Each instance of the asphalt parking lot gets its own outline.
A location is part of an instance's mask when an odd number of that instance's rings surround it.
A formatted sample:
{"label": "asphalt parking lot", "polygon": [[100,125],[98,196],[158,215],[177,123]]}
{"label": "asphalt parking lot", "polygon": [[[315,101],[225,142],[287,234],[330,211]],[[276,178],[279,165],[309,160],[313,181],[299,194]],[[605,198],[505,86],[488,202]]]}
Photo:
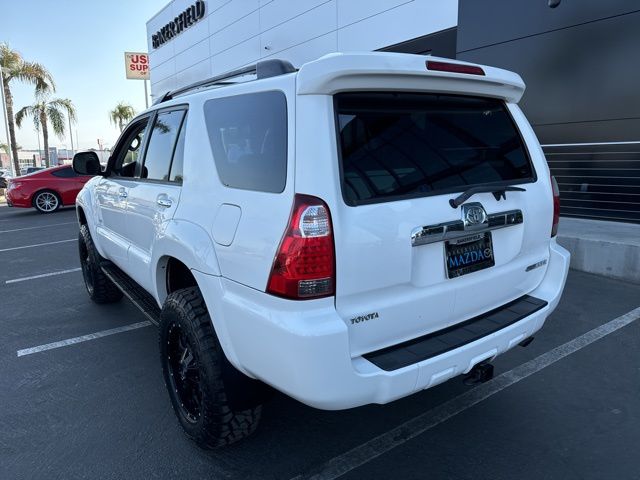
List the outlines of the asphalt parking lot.
{"label": "asphalt parking lot", "polygon": [[106,306],[93,305],[85,293],[77,257],[75,213],[69,208],[47,216],[32,211],[0,207],[0,479],[103,478],[238,478],[247,479],[334,478],[453,478],[532,479],[639,478],[640,400],[640,286],[572,271],[561,304],[529,347],[515,349],[495,361],[496,379],[477,387],[467,387],[457,379],[386,406],[370,406],[339,412],[317,411],[279,394],[266,406],[260,428],[251,439],[223,451],[205,452],[184,437],[171,409],[162,381],[154,326],[147,326],[53,349],[24,354],[23,350],[146,321],[128,301]]}

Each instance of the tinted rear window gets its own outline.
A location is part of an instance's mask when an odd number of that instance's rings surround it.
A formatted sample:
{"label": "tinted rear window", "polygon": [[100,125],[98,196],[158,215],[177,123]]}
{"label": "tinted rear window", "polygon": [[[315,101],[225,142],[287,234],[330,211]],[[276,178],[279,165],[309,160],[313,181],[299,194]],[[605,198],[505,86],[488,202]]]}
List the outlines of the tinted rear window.
{"label": "tinted rear window", "polygon": [[353,205],[465,190],[469,186],[488,183],[524,183],[534,180],[534,172],[519,133],[503,102],[495,99],[436,94],[390,93],[343,93],[335,96],[338,124],[344,199],[348,204]]}
{"label": "tinted rear window", "polygon": [[152,180],[168,181],[169,177],[169,172],[174,152],[174,148],[185,113],[185,110],[179,110],[160,112],[157,116],[152,129],[150,138],[145,155],[144,165],[140,177]]}
{"label": "tinted rear window", "polygon": [[56,170],[51,172],[52,175],[62,178],[72,178],[77,176],[71,167],[67,167],[62,169]]}
{"label": "tinted rear window", "polygon": [[224,185],[235,188],[277,193],[283,192],[286,181],[287,151],[287,107],[284,93],[277,91],[270,91],[209,100],[204,105],[205,118],[217,171]]}

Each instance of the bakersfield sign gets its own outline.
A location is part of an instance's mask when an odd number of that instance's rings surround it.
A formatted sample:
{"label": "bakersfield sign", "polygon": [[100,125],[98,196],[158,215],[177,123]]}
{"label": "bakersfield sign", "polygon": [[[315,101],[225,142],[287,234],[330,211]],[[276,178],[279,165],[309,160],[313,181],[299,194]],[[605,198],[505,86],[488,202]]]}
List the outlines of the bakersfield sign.
{"label": "bakersfield sign", "polygon": [[136,79],[149,80],[149,59],[147,53],[125,52],[125,57],[126,79]]}
{"label": "bakersfield sign", "polygon": [[188,7],[171,21],[161,28],[154,34],[152,36],[152,47],[155,49],[172,39],[203,18],[205,14],[205,4],[203,0],[198,0],[192,5]]}

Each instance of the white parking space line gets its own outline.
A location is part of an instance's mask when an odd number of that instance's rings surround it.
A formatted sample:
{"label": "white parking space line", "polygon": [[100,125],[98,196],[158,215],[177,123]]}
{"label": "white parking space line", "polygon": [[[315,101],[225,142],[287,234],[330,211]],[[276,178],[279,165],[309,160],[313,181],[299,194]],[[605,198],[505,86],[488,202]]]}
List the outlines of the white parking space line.
{"label": "white parking space line", "polygon": [[625,314],[498,376],[493,379],[434,408],[326,462],[313,471],[293,477],[297,480],[307,479],[322,480],[335,479],[371,461],[389,451],[420,435],[505,389],[552,365],[566,357],[639,319],[640,315],[640,307]]}
{"label": "white parking space line", "polygon": [[48,242],[44,243],[28,245],[23,246],[15,247],[0,249],[0,253],[4,252],[17,250],[45,246],[49,245],[65,243],[70,242],[75,242],[78,240],[74,238],[74,239],[63,240],[59,241]]}
{"label": "white parking space line", "polygon": [[81,268],[75,268],[43,274],[13,279],[5,281],[5,284],[19,283],[20,282],[37,279],[54,276],[70,273],[81,271]]}
{"label": "white parking space line", "polygon": [[17,357],[20,357],[32,354],[63,347],[101,338],[112,335],[129,331],[146,327],[152,325],[150,321],[144,321],[140,322],[94,333],[51,343],[29,348],[23,349],[17,351]]}
{"label": "white parking space line", "polygon": [[19,228],[6,230],[0,230],[0,234],[4,233],[8,233],[29,230],[38,229],[58,226],[74,224],[78,223],[74,221],[72,222],[66,222],[36,226]]}

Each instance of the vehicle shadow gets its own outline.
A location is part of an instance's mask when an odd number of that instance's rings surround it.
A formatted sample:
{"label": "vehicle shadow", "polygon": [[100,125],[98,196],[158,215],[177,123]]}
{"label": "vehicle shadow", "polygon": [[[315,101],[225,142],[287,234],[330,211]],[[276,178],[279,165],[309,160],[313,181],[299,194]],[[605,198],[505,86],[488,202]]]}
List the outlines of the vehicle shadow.
{"label": "vehicle shadow", "polygon": [[75,206],[65,206],[61,207],[56,211],[49,214],[44,214],[40,213],[33,208],[18,208],[0,204],[0,219],[4,219],[8,220],[13,219],[23,219],[46,218],[50,217],[55,218],[56,214],[61,214],[65,212],[75,211]]}
{"label": "vehicle shadow", "polygon": [[468,390],[459,379],[453,379],[444,384],[386,405],[370,405],[342,411],[324,411],[309,407],[280,393],[264,406],[261,424],[253,436],[237,444],[221,450],[207,452],[200,449],[200,454],[217,463],[223,460],[227,468],[232,467],[228,473],[234,478],[255,479],[276,478],[290,478],[319,465],[391,429]]}

